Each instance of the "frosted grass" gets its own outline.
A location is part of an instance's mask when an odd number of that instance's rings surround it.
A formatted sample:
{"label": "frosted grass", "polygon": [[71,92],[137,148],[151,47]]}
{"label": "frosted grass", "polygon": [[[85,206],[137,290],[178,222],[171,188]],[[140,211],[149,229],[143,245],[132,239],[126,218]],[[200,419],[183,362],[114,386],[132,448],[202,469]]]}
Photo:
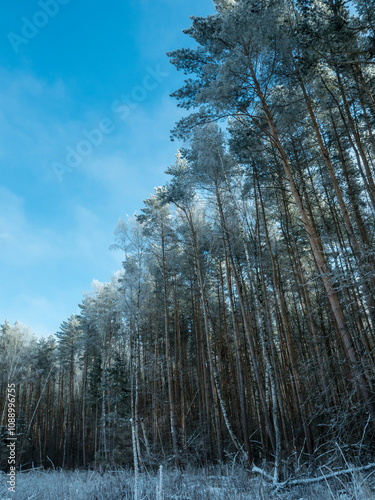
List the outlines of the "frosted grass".
{"label": "frosted grass", "polygon": [[[193,470],[186,470],[180,473],[173,470],[163,470],[161,485],[158,472],[142,472],[139,481],[139,499],[154,499],[207,500],[211,499],[226,500],[270,500],[274,499],[287,500],[375,500],[375,473],[356,473],[349,476],[332,479],[326,482],[284,488],[278,491],[260,477],[251,477],[242,467],[224,467]],[[38,471],[18,473],[16,477],[16,494],[7,491],[6,475],[1,473],[0,500],[122,500],[134,498],[134,476],[131,470],[120,470],[103,472],[97,471]]]}

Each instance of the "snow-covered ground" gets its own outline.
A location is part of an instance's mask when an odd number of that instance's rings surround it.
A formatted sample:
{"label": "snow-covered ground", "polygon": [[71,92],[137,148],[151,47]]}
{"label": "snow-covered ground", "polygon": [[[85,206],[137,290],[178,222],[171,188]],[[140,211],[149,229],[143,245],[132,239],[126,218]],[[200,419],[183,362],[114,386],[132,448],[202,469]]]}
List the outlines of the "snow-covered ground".
{"label": "snow-covered ground", "polygon": [[[161,481],[159,473],[142,472],[139,479],[139,499],[176,499],[193,500],[204,499],[243,500],[247,499],[256,500],[278,499],[283,500],[368,500],[375,499],[375,472],[355,473],[348,477],[340,477],[314,484],[286,487],[278,491],[259,477],[250,477],[242,468],[229,468],[223,469],[206,469],[185,471],[181,473],[174,471],[163,471]],[[131,471],[122,470],[102,473],[96,471],[36,471],[16,474],[16,493],[7,492],[6,475],[0,474],[0,500],[27,500],[112,500],[133,499],[135,490],[134,479]]]}

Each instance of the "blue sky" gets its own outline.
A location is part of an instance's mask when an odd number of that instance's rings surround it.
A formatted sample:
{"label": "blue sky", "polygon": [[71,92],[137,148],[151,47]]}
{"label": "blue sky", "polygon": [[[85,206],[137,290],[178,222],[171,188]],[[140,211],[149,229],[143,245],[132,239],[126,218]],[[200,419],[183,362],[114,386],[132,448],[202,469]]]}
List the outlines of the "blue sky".
{"label": "blue sky", "polygon": [[181,85],[183,78],[169,63],[166,51],[188,46],[192,41],[181,31],[190,25],[189,15],[206,15],[213,12],[212,0],[138,0],[109,0],[105,3],[85,0],[23,0],[4,4],[0,21],[0,170],[0,321],[22,322],[38,335],[55,333],[64,319],[77,310],[84,290],[89,291],[92,280],[109,281],[111,274],[121,267],[122,253],[109,251],[117,221],[139,209],[154,187],[165,183],[164,171],[174,158],[178,143],[169,141],[169,131],[182,114],[169,94]]}

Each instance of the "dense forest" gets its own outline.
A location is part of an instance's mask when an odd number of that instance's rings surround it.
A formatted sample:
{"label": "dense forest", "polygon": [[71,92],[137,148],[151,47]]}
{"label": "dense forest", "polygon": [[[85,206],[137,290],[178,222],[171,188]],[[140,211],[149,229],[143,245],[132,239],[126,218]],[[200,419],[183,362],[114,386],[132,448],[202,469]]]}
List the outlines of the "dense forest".
{"label": "dense forest", "polygon": [[172,64],[186,75],[185,85],[172,94],[187,112],[171,133],[182,145],[166,171],[170,181],[155,190],[136,214],[117,223],[114,247],[124,252],[123,268],[107,283],[95,282],[79,306],[81,313],[65,319],[55,337],[36,339],[19,324],[3,323],[0,334],[1,380],[1,467],[6,468],[6,392],[8,383],[16,385],[17,463],[49,467],[152,466],[170,461],[173,465],[220,463],[237,456],[249,465],[272,462],[276,478],[283,477],[301,456],[309,463],[330,463],[343,452],[354,461],[368,463],[375,448],[375,34],[375,3],[369,0],[215,0],[216,14],[206,17],[194,17],[185,33],[195,41],[193,47],[168,53]]}

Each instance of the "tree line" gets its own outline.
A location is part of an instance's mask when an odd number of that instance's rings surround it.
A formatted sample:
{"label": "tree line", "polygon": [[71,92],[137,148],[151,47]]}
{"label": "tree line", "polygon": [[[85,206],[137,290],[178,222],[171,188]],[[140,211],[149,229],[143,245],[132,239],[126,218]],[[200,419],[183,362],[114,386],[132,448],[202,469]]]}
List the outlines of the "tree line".
{"label": "tree line", "polygon": [[[56,337],[37,341],[27,336],[20,325],[2,324],[0,340],[2,394],[10,381],[17,384],[19,460],[66,467],[132,463],[136,468],[170,459],[178,468],[188,461],[199,464],[224,461],[239,454],[249,463],[272,460],[277,478],[282,468],[303,454],[312,460],[332,451],[332,443],[348,446],[352,455],[362,459],[372,453],[375,434],[375,273],[374,232],[375,226],[374,139],[375,107],[375,5],[370,0],[217,0],[215,15],[192,18],[192,26],[184,32],[196,42],[194,48],[171,51],[171,62],[187,76],[184,86],[172,94],[188,112],[171,133],[184,144],[167,170],[170,180],[147,199],[139,212],[117,224],[115,246],[124,252],[123,268],[107,284],[97,283],[80,305],[80,313],[64,321]],[[2,434],[6,435],[4,399],[0,404]]]}

